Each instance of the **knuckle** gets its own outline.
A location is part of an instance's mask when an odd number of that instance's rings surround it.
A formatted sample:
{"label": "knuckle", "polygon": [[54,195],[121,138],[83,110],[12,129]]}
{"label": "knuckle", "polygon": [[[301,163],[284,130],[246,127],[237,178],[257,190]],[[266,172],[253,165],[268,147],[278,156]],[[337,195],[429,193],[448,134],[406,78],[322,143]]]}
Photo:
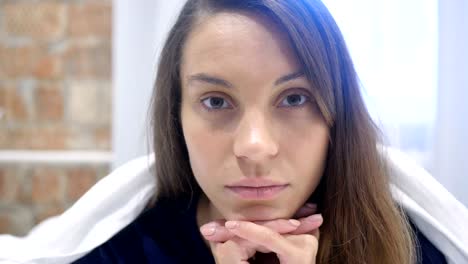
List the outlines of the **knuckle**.
{"label": "knuckle", "polygon": [[263,232],[257,235],[258,240],[263,241],[263,242],[268,241],[272,239],[271,235],[266,234],[268,233]]}
{"label": "knuckle", "polygon": [[282,219],[277,219],[277,220],[265,222],[260,224],[261,225],[264,227],[266,227],[275,232],[282,234],[282,233],[286,233],[294,231],[297,227],[291,225],[291,224],[288,220]]}
{"label": "knuckle", "polygon": [[307,249],[318,247],[318,242],[317,238],[312,235],[308,234],[303,234],[299,235],[293,235],[288,238],[298,247],[302,249]]}
{"label": "knuckle", "polygon": [[262,225],[269,228],[274,229],[272,230],[279,229],[277,228],[281,225],[281,221],[279,220],[275,220],[273,221],[266,222],[262,224],[260,225]]}
{"label": "knuckle", "polygon": [[307,247],[310,248],[310,246],[318,246],[318,241],[316,237],[310,234],[306,234],[301,236],[302,240],[302,244]]}

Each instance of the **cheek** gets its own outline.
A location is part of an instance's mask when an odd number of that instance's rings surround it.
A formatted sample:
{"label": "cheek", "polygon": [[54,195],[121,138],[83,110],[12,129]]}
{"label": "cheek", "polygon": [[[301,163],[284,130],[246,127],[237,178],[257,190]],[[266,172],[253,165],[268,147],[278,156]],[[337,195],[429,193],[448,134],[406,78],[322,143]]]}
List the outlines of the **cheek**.
{"label": "cheek", "polygon": [[314,189],[320,180],[323,173],[328,147],[329,138],[328,129],[324,123],[319,123],[287,132],[288,136],[283,139],[283,150],[288,158],[289,163],[295,172],[297,183],[305,187]]}
{"label": "cheek", "polygon": [[229,143],[227,139],[221,133],[217,133],[213,131],[194,115],[186,114],[182,119],[183,132],[188,151],[190,162],[195,178],[203,185],[204,178],[212,181],[219,172],[225,158],[226,149]]}

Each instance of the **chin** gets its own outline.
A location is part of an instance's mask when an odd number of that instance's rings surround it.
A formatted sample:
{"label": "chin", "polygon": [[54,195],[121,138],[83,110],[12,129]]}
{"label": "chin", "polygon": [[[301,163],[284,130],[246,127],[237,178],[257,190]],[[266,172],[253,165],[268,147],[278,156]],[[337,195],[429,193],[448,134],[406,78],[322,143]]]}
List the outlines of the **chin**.
{"label": "chin", "polygon": [[254,221],[266,221],[278,219],[289,219],[286,213],[276,208],[267,207],[263,206],[256,206],[252,207],[241,209],[234,212],[229,212],[226,216],[226,220]]}

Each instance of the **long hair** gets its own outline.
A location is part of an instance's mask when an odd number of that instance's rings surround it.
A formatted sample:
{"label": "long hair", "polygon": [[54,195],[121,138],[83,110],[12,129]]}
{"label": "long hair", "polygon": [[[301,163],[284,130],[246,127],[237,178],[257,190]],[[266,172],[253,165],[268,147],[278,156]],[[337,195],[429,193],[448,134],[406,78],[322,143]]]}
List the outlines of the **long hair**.
{"label": "long hair", "polygon": [[321,230],[317,263],[349,263],[353,264],[372,263],[414,263],[416,257],[411,230],[402,211],[392,199],[389,188],[388,175],[384,162],[375,145],[379,142],[378,130],[367,111],[361,95],[356,73],[340,31],[326,7],[317,0],[188,0],[169,34],[161,54],[152,102],[152,125],[156,160],[155,171],[157,179],[157,199],[164,198],[176,199],[182,196],[201,192],[191,169],[180,120],[181,96],[180,64],[182,60],[182,50],[189,34],[196,25],[205,18],[222,11],[235,12],[246,12],[267,17],[282,30],[289,40],[308,80],[317,88],[314,95],[321,113],[330,130],[330,142],[323,177],[314,195],[324,219]]}

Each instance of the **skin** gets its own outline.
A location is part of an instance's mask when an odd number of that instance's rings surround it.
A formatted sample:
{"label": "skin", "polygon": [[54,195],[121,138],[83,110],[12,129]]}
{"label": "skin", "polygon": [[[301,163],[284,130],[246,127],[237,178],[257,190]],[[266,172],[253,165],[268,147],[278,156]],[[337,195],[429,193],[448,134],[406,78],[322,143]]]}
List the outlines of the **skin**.
{"label": "skin", "polygon": [[[300,218],[298,223],[287,221],[299,213],[317,186],[323,173],[329,138],[329,130],[316,105],[310,91],[314,88],[303,75],[299,74],[302,70],[286,38],[268,20],[243,13],[219,13],[202,20],[192,31],[184,47],[181,68],[182,91],[181,122],[193,173],[204,193],[198,208],[197,219],[200,226],[206,224],[217,231],[218,239],[211,239],[210,246],[218,263],[244,263],[257,252],[274,252],[282,263],[314,263],[318,240],[318,228],[323,221],[318,214],[311,219]],[[224,187],[243,179],[256,177],[276,181],[288,185],[278,196],[268,200],[242,199]],[[279,79],[288,75],[292,78],[279,84]],[[210,241],[210,236],[204,238]]]}

